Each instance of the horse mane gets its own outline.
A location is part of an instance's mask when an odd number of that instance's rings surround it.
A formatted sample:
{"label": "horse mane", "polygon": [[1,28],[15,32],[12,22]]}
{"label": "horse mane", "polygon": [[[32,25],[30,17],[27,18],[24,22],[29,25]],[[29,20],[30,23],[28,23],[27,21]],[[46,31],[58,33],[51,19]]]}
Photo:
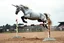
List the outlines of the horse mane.
{"label": "horse mane", "polygon": [[24,13],[25,15],[25,13],[24,9],[28,9],[28,7],[23,6],[22,11]]}

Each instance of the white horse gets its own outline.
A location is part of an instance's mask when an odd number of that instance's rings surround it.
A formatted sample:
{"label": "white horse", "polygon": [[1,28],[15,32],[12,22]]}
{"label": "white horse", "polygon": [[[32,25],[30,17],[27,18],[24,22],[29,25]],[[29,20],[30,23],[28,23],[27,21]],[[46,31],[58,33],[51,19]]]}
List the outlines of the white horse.
{"label": "white horse", "polygon": [[39,22],[43,22],[43,24],[46,23],[48,16],[46,13],[42,14],[43,13],[37,13],[32,11],[32,9],[30,9],[27,7],[23,5],[14,5],[12,6],[16,7],[16,11],[15,14],[17,15],[19,11],[22,11],[24,14],[25,15],[21,17],[22,21],[25,23],[26,23],[28,22],[24,20],[24,19],[37,20]]}

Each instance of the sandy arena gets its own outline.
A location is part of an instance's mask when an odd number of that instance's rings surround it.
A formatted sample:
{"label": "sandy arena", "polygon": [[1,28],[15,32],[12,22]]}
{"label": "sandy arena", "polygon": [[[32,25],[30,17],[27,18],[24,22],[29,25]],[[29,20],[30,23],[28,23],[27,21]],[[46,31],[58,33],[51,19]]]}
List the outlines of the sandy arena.
{"label": "sandy arena", "polygon": [[47,32],[46,31],[44,32],[31,32],[19,33],[18,35],[22,37],[20,38],[13,38],[15,35],[15,33],[0,33],[0,43],[64,43],[64,31],[52,31],[51,33],[51,37],[55,38],[57,40],[55,41],[43,41],[43,39],[47,37]]}

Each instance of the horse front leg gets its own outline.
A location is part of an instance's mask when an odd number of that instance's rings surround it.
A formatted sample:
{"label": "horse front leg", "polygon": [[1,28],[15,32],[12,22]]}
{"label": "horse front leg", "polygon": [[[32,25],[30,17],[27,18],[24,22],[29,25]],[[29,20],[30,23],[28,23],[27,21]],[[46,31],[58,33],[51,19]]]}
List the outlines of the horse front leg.
{"label": "horse front leg", "polygon": [[23,15],[21,18],[24,23],[26,23],[28,22],[23,19],[26,19]]}

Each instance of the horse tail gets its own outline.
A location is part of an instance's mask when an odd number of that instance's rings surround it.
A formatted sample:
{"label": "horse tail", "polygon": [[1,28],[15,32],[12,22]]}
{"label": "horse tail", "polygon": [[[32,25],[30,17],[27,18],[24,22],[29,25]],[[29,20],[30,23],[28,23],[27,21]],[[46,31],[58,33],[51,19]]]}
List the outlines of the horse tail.
{"label": "horse tail", "polygon": [[44,15],[45,15],[47,20],[46,20],[48,27],[52,25],[52,21],[51,20],[49,16],[48,18],[48,14],[44,13]]}
{"label": "horse tail", "polygon": [[50,18],[47,19],[49,20],[47,20],[49,25],[52,25],[52,22]]}
{"label": "horse tail", "polygon": [[49,16],[48,18],[48,14],[44,13],[44,14],[46,17],[48,24],[51,25],[52,23],[51,19],[50,18]]}
{"label": "horse tail", "polygon": [[46,17],[47,20],[48,18],[48,16],[45,12],[44,14]]}

